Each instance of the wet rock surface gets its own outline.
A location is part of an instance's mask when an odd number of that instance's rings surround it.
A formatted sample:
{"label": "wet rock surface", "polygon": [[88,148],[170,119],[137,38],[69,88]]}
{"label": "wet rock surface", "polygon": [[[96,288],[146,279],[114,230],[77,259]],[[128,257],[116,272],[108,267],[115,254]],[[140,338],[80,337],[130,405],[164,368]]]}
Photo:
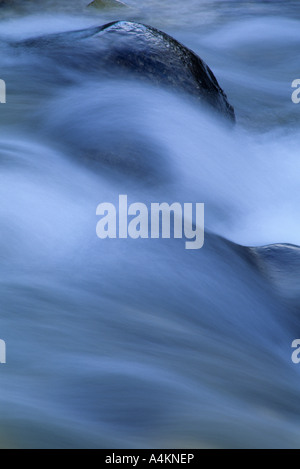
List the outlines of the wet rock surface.
{"label": "wet rock surface", "polygon": [[56,34],[30,39],[18,44],[20,46],[33,49],[38,53],[55,60],[66,66],[72,66],[87,73],[94,72],[121,76],[128,73],[136,78],[149,81],[156,85],[165,86],[177,91],[187,93],[200,101],[212,107],[231,120],[235,119],[234,110],[209,67],[193,52],[168,35],[152,27],[133,22],[119,21],[98,27],[77,31]]}

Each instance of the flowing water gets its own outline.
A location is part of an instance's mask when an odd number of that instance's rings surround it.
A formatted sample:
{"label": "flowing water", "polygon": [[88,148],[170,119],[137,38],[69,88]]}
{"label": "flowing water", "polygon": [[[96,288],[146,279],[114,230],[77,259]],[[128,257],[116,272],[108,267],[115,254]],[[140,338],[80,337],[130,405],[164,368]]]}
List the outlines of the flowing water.
{"label": "flowing water", "polygon": [[[7,363],[0,366],[0,446],[5,447],[64,448],[285,447],[300,447],[300,369],[291,360],[291,342],[300,335],[299,311],[298,250],[276,267],[276,283],[256,267],[243,246],[261,246],[273,243],[300,244],[299,191],[299,107],[291,102],[291,82],[299,76],[300,10],[298,1],[259,1],[127,0],[128,8],[101,10],[86,8],[87,1],[20,2],[0,11],[0,77],[7,83],[7,104],[0,104],[0,228],[0,337],[7,342]],[[87,74],[84,66],[66,70],[59,60],[51,62],[29,50],[16,50],[10,43],[48,33],[77,30],[119,19],[130,19],[160,28],[199,54],[211,68],[236,111],[237,125],[231,129],[218,117],[179,94],[118,76],[98,78]],[[103,201],[117,204],[119,194],[128,194],[129,202],[205,202],[205,246],[197,251],[184,250],[184,240],[101,240],[96,237],[96,206]],[[101,166],[90,162],[95,154],[109,155],[110,165]]]}

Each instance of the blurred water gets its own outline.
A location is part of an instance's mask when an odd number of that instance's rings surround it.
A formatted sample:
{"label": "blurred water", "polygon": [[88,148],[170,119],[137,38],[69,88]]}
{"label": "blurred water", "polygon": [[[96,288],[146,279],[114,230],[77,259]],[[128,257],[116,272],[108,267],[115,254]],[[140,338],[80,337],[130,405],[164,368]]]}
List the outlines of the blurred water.
{"label": "blurred water", "polygon": [[[161,28],[194,50],[209,64],[236,111],[237,125],[230,130],[223,121],[180,95],[117,77],[112,79],[88,77],[83,70],[66,70],[38,56],[11,48],[6,42],[53,32],[84,28],[120,18],[117,12],[86,10],[86,2],[43,2],[43,14],[39,2],[4,13],[1,22],[1,77],[7,84],[7,105],[1,105],[0,164],[1,168],[0,245],[0,338],[7,342],[7,365],[0,365],[0,444],[4,447],[151,447],[299,447],[299,370],[291,361],[291,341],[299,336],[297,272],[293,270],[293,292],[286,296],[284,288],[280,289],[280,266],[275,286],[255,266],[248,251],[238,246],[258,246],[270,243],[300,243],[299,220],[298,107],[291,102],[291,81],[297,77],[300,35],[298,2],[173,2],[128,2],[130,8],[119,15]],[[207,234],[203,250],[187,252],[183,240],[99,240],[96,236],[96,206],[101,202],[117,203],[119,194],[128,194],[129,202],[204,202]]]}

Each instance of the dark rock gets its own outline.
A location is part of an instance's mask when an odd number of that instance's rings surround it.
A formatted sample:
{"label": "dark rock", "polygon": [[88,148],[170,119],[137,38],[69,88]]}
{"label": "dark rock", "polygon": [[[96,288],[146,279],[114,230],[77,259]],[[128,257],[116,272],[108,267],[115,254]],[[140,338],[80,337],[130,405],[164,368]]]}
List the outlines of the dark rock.
{"label": "dark rock", "polygon": [[89,4],[88,7],[92,7],[100,9],[120,8],[123,8],[127,6],[122,2],[118,0],[95,0]]}
{"label": "dark rock", "polygon": [[118,21],[102,26],[78,31],[55,34],[27,40],[18,44],[26,48],[30,47],[38,52],[59,62],[63,66],[72,66],[85,73],[90,72],[118,75],[129,72],[132,76],[149,81],[157,85],[170,87],[177,91],[185,92],[195,97],[201,102],[206,103],[231,119],[235,119],[233,107],[229,103],[226,96],[209,67],[193,52],[168,35],[152,27],[132,22]]}
{"label": "dark rock", "polygon": [[224,248],[228,249],[237,254],[240,258],[254,269],[254,272],[260,274],[261,278],[268,281],[268,285],[276,296],[285,299],[299,307],[300,303],[300,246],[285,243],[281,243],[254,247],[243,246],[216,235],[209,233],[209,238],[206,233],[206,240],[211,238],[215,240],[214,251],[219,252],[222,257],[225,257]]}
{"label": "dark rock", "polygon": [[263,275],[268,278],[279,293],[287,298],[300,301],[300,284],[299,280],[300,274],[300,247],[295,245],[287,244],[274,244],[258,247],[248,248],[248,252],[252,255],[253,262]]}

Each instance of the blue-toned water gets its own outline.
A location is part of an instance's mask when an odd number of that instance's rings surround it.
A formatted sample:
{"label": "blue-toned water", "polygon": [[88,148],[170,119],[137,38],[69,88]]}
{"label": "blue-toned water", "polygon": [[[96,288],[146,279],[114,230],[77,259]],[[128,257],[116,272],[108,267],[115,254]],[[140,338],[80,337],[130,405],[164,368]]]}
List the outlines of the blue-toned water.
{"label": "blue-toned water", "polygon": [[[296,248],[270,262],[260,252],[239,247],[281,243],[300,244],[299,191],[299,107],[291,102],[292,80],[299,78],[300,10],[297,2],[252,2],[148,1],[128,1],[129,9],[106,11],[87,9],[85,1],[40,3],[4,10],[1,21],[0,77],[7,83],[7,105],[0,104],[0,338],[7,342],[7,365],[0,365],[0,446],[5,447],[97,448],[300,447],[300,369],[291,360],[291,341],[300,336],[299,309],[299,255]],[[90,77],[81,67],[66,71],[59,62],[50,69],[46,58],[10,47],[10,42],[53,32],[74,30],[105,23],[117,19],[132,19],[162,29],[199,54],[209,64],[236,111],[237,125],[231,129],[222,119],[179,94],[115,76],[111,78]],[[183,240],[99,240],[96,235],[96,206],[103,201],[117,204],[119,194],[128,194],[129,202],[205,202],[206,245],[198,251],[186,251]],[[93,164],[94,158],[103,158],[104,165]]]}

